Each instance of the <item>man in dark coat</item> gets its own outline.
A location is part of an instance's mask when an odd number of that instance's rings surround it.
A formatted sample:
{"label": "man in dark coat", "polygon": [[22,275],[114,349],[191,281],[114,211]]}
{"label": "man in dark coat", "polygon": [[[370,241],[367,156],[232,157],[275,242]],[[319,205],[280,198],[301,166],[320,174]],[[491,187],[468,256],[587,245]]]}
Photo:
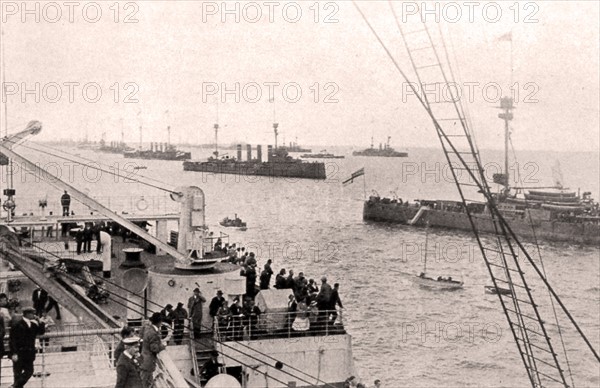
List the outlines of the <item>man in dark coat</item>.
{"label": "man in dark coat", "polygon": [[174,327],[173,336],[175,344],[178,345],[182,342],[185,324],[185,321],[188,317],[188,313],[184,307],[183,308],[183,303],[179,302],[176,307],[171,314],[171,318],[173,319]]}
{"label": "man in dark coat", "polygon": [[246,271],[246,294],[247,296],[252,298],[255,296],[256,292],[256,280],[257,276],[256,269],[256,262],[251,262],[248,266],[248,267]]}
{"label": "man in dark coat", "polygon": [[202,295],[199,288],[195,288],[193,292],[193,296],[189,298],[188,303],[188,309],[191,322],[193,326],[193,332],[195,337],[199,337],[201,332],[202,327],[203,309],[203,304],[206,303],[206,299]]}
{"label": "man in dark coat", "polygon": [[87,253],[91,253],[91,243],[93,239],[94,235],[94,232],[91,224],[87,224],[84,229],[83,234],[83,241],[84,245],[83,250]]}
{"label": "man in dark coat", "polygon": [[294,274],[294,272],[291,268],[288,273],[288,276],[286,280],[286,287],[284,288],[292,289],[292,291],[295,287]]}
{"label": "man in dark coat", "polygon": [[33,306],[38,317],[41,317],[45,311],[46,305],[49,299],[48,293],[44,290],[39,287],[33,291],[32,298]]}
{"label": "man in dark coat", "polygon": [[212,299],[210,304],[209,307],[209,313],[210,315],[213,319],[217,316],[218,312],[222,305],[226,303],[225,299],[223,296],[223,292],[219,289],[216,296]]}
{"label": "man in dark coat", "polygon": [[56,318],[57,320],[61,320],[61,316],[59,304],[58,305],[57,301],[50,296],[48,296],[48,303],[46,307],[46,313],[49,313],[54,307],[56,314]]}
{"label": "man in dark coat", "polygon": [[144,328],[142,347],[142,361],[140,367],[140,375],[142,382],[143,388],[149,388],[153,387],[153,373],[156,369],[157,357],[158,353],[166,349],[166,347],[161,340],[159,328],[162,322],[161,313],[154,313],[150,319],[150,324]]}
{"label": "man in dark coat", "polygon": [[207,381],[213,377],[219,374],[219,368],[224,365],[218,362],[219,353],[215,350],[211,352],[211,358],[205,362],[201,369],[201,373]]}
{"label": "man in dark coat", "polygon": [[67,191],[65,190],[63,195],[61,197],[61,203],[63,211],[63,216],[69,216],[71,198]]}
{"label": "man in dark coat", "polygon": [[14,383],[13,388],[23,388],[33,374],[34,368],[34,362],[36,354],[35,341],[37,336],[45,333],[45,326],[43,322],[39,322],[35,316],[36,309],[32,307],[23,308],[23,317],[12,326],[9,340],[10,348],[9,355],[13,362]]}
{"label": "man in dark coat", "polygon": [[277,276],[276,275],[275,286],[273,286],[277,289],[285,289],[287,285],[287,281],[285,277],[286,270],[282,268]]}
{"label": "man in dark coat", "polygon": [[139,337],[129,337],[122,341],[125,349],[118,359],[116,367],[117,375],[117,380],[115,388],[144,388],[140,375],[139,352]]}
{"label": "man in dark coat", "polygon": [[318,325],[320,329],[324,329],[324,325],[326,324],[328,315],[327,311],[330,307],[331,300],[332,290],[331,286],[327,282],[327,277],[323,276],[321,279],[322,284],[321,289],[316,299],[319,312],[318,313]]}
{"label": "man in dark coat", "polygon": [[162,338],[166,338],[168,335],[168,327],[172,328],[173,320],[172,313],[173,315],[173,307],[171,304],[167,304],[164,309],[160,312],[162,319],[161,334]]}
{"label": "man in dark coat", "polygon": [[269,259],[267,263],[264,266],[264,268],[260,275],[260,289],[263,290],[269,289],[270,280],[272,275],[273,275],[273,272],[270,265],[271,263],[271,259]]}
{"label": "man in dark coat", "polygon": [[331,294],[329,310],[330,310],[330,324],[333,325],[337,319],[337,315],[336,306],[343,308],[342,302],[339,295],[339,283],[335,283]]}
{"label": "man in dark coat", "polygon": [[[77,255],[81,254],[82,247],[84,240],[84,234],[83,229],[79,228],[78,229],[75,236],[76,240],[76,247]],[[85,252],[85,248],[84,246],[84,250]]]}

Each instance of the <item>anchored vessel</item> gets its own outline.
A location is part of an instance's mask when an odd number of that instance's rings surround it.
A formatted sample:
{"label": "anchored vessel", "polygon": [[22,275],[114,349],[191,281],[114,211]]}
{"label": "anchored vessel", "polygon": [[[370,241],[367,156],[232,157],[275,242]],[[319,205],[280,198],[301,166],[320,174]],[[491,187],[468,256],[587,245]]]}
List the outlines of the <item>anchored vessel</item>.
{"label": "anchored vessel", "polygon": [[352,156],[360,156],[383,157],[408,157],[408,152],[403,152],[395,151],[390,145],[390,141],[391,137],[388,135],[387,143],[382,146],[381,142],[378,149],[374,148],[373,137],[371,139],[371,144],[370,148],[368,148],[362,151],[354,151]]}
{"label": "anchored vessel", "polygon": [[[120,326],[125,322],[134,326],[169,303],[186,302],[195,287],[209,300],[221,289],[229,305],[236,298],[244,297],[244,304],[256,303],[260,313],[250,308],[251,313],[213,321],[208,311],[209,303],[204,303],[201,325],[185,321],[185,325],[171,336],[166,350],[159,353],[155,382],[156,388],[217,386],[238,387],[342,387],[347,377],[355,374],[351,349],[351,337],[341,324],[333,324],[307,312],[307,326],[292,328],[287,300],[292,290],[261,290],[253,297],[247,294],[246,278],[239,276],[240,267],[231,263],[212,241],[204,220],[205,208],[203,191],[196,187],[180,187],[172,190],[171,199],[180,204],[180,214],[116,214],[81,191],[51,174],[43,173],[44,177],[99,214],[80,216],[16,217],[9,226],[0,224],[0,256],[23,273],[9,273],[5,265],[0,272],[0,286],[9,289],[9,296],[28,301],[35,283],[62,305],[62,319],[40,339],[43,349],[36,357],[35,375],[26,386],[113,388],[116,376],[112,356]],[[96,254],[96,242],[92,242],[92,253],[77,255],[69,238],[41,232],[51,225],[56,232],[75,222],[103,222],[113,222],[151,245],[150,250],[144,250],[126,238],[105,240],[102,244],[102,253]],[[209,380],[201,372],[202,365],[216,349],[219,353],[220,373]],[[9,141],[0,143],[0,151],[33,171],[41,173],[41,168],[13,151]],[[12,381],[10,360],[1,364],[2,388]],[[85,263],[98,258],[103,264],[103,273],[95,274]],[[84,269],[77,273],[66,267],[66,259],[79,259]],[[148,234],[137,221],[154,223],[155,235]],[[172,232],[169,245],[167,222],[178,221],[178,232]],[[42,125],[32,121],[28,134],[38,133]],[[26,228],[30,234],[25,238],[12,228]],[[19,278],[19,288],[9,282]],[[111,245],[117,259],[111,260]]]}
{"label": "anchored vessel", "polygon": [[115,153],[119,154],[134,151],[134,149],[123,142],[112,141],[107,143],[104,139],[100,139],[99,146],[98,150],[102,152],[111,153]]}
{"label": "anchored vessel", "polygon": [[137,150],[123,153],[125,158],[147,159],[166,160],[173,160],[178,161],[183,160],[187,160],[191,159],[191,152],[184,152],[179,150],[173,145],[165,143],[150,143],[150,150]]}
{"label": "anchored vessel", "polygon": [[[600,244],[600,214],[598,210],[598,203],[593,200],[589,191],[580,196],[575,192],[561,187],[528,189],[521,187],[513,188],[509,187],[508,166],[508,141],[509,137],[508,124],[513,117],[513,99],[504,97],[501,101],[502,112],[498,116],[505,121],[505,173],[493,175],[494,183],[500,184],[502,188],[499,193],[494,193],[493,197],[498,209],[516,234],[527,239],[539,238],[551,241],[560,241],[596,245]],[[372,195],[363,205],[363,220],[399,223],[421,227],[428,223],[433,227],[464,230],[471,230],[471,224],[463,203],[459,201],[420,199],[411,203],[396,199],[382,198]],[[478,230],[484,233],[495,233],[488,204],[467,201],[466,205]]]}
{"label": "anchored vessel", "polygon": [[304,152],[309,153],[313,151],[310,149],[301,147],[297,142],[297,138],[296,137],[296,142],[291,142],[286,146],[285,144],[281,147],[289,152]]}
{"label": "anchored vessel", "polygon": [[[278,124],[274,122],[273,126],[275,134],[275,147],[269,145],[267,149],[266,161],[263,161],[261,144],[257,146],[257,155],[256,159],[252,159],[252,150],[251,145],[247,144],[247,157],[246,161],[242,161],[242,147],[238,144],[237,151],[237,158],[224,157],[219,158],[218,146],[214,153],[214,156],[203,162],[199,161],[185,161],[183,164],[184,171],[192,171],[219,174],[254,175],[274,177],[283,177],[313,179],[326,179],[326,171],[324,163],[320,162],[307,163],[299,159],[292,158],[286,149],[277,146],[277,133]],[[215,136],[216,138],[219,126],[215,123]]]}
{"label": "anchored vessel", "polygon": [[[363,19],[431,119],[453,177],[461,202],[457,206],[465,213],[496,292],[529,381],[532,387],[553,386],[574,387],[575,374],[571,368],[563,336],[556,310],[560,308],[569,322],[569,327],[575,330],[588,347],[592,363],[600,362],[600,358],[594,346],[579,326],[549,282],[542,263],[541,252],[538,260],[534,260],[520,241],[511,221],[500,208],[501,203],[491,190],[485,175],[479,152],[475,145],[465,107],[459,97],[451,91],[449,101],[430,101],[427,93],[419,94],[416,85],[434,85],[425,83],[436,81],[436,86],[448,87],[456,83],[442,28],[429,28],[422,18],[400,23],[398,17],[398,6],[390,1],[389,4],[417,81],[413,82],[402,69],[392,53],[397,52],[396,47],[390,48],[380,36],[358,4],[353,3]],[[483,238],[477,225],[477,212],[472,203],[488,209],[488,218],[494,225],[494,238]],[[467,196],[483,194],[483,202],[466,201]],[[511,292],[501,292],[499,285]],[[458,172],[467,172],[466,178]],[[548,320],[554,314],[555,322]],[[533,292],[539,287],[543,292]],[[536,329],[530,330],[532,323]]]}
{"label": "anchored vessel", "polygon": [[326,150],[322,150],[320,153],[314,154],[304,154],[299,157],[303,158],[307,158],[326,159],[341,159],[346,157],[342,155],[336,155],[329,153],[326,152]]}
{"label": "anchored vessel", "polygon": [[[141,139],[140,142],[140,149],[138,150],[123,153],[125,158],[149,159],[164,160],[173,160],[177,161],[182,160],[187,160],[191,159],[191,152],[185,152],[178,150],[175,146],[170,144],[170,125],[167,129],[169,139],[167,143],[162,143],[154,142],[150,143],[150,150],[141,150]],[[140,137],[142,129],[140,126]]]}

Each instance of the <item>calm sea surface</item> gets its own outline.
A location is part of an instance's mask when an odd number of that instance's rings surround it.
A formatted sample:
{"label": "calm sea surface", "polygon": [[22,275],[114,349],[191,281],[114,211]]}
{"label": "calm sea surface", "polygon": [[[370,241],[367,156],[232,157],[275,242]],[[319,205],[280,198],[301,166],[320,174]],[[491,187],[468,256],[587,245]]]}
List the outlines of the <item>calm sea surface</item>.
{"label": "calm sea surface", "polygon": [[[205,192],[207,222],[213,231],[230,232],[230,242],[240,242],[258,253],[260,267],[269,258],[274,259],[274,270],[284,267],[317,279],[325,273],[332,283],[339,282],[344,309],[344,323],[352,335],[355,364],[362,379],[370,384],[378,377],[385,387],[409,386],[414,387],[529,387],[523,365],[496,296],[484,294],[484,286],[491,283],[474,239],[469,233],[431,230],[429,234],[427,273],[462,279],[466,285],[462,291],[438,292],[419,288],[409,279],[423,269],[425,230],[407,227],[362,222],[362,209],[365,187],[368,195],[373,189],[383,196],[390,196],[392,191],[404,199],[427,198],[454,199],[458,197],[440,151],[433,149],[411,149],[409,158],[375,158],[353,157],[350,149],[328,149],[347,158],[327,161],[328,181],[318,181],[213,175],[182,171],[181,162],[148,161],[125,159],[121,156],[70,148],[69,152],[131,172],[132,163],[148,167],[134,173],[156,179],[159,186],[197,185]],[[548,278],[596,348],[600,349],[600,248],[543,242],[540,248]],[[528,186],[547,186],[553,183],[551,167],[560,161],[564,184],[575,190],[591,191],[596,199],[600,191],[598,154],[589,153],[518,152],[519,164],[511,163],[511,174],[519,171]],[[21,147],[22,153],[52,168],[93,195],[111,200],[111,208],[123,209],[143,196],[158,208],[163,206],[164,192],[135,183],[125,183],[105,172],[100,174],[77,166],[70,168],[68,162]],[[571,366],[577,387],[597,387],[600,383],[599,365],[559,313]],[[15,177],[19,213],[37,210],[37,200],[48,194],[51,209],[58,201],[60,191],[19,172]],[[242,232],[220,228],[218,220],[235,213],[248,223],[248,231]],[[482,151],[490,177],[500,166],[501,152]],[[344,188],[340,182],[362,166],[367,175]],[[555,333],[554,319],[547,302],[542,308],[551,333]],[[543,304],[547,294],[533,282],[534,295]],[[192,149],[194,158],[207,157],[209,150]],[[562,353],[558,337],[554,335],[553,345]],[[534,276],[530,266],[524,264],[525,272]]]}

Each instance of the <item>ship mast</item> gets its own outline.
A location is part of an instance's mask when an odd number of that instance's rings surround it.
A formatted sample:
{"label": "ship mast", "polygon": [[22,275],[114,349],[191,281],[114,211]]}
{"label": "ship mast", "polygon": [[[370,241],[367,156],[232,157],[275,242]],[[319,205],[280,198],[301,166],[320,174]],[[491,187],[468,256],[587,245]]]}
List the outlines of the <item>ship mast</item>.
{"label": "ship mast", "polygon": [[275,149],[279,148],[278,147],[277,145],[278,143],[277,138],[278,140],[278,123],[273,123],[274,134],[275,138]]}
{"label": "ship mast", "polygon": [[214,124],[215,136],[215,149],[214,154],[217,159],[219,154],[218,149],[218,134],[219,124],[217,123]]}
{"label": "ship mast", "polygon": [[124,143],[124,133],[123,122],[123,118],[120,119],[121,133],[121,145],[125,144]]}
{"label": "ship mast", "polygon": [[[16,206],[13,197],[15,193],[13,178],[14,173],[13,166],[13,160],[6,155],[5,155],[8,159],[7,171],[8,179],[7,187],[4,191],[4,193],[7,197],[2,207],[7,211],[7,222],[13,222],[12,214]],[[7,110],[8,102],[6,86],[6,76],[5,53],[4,44],[1,49],[2,63],[2,99],[4,102],[4,121],[5,137],[8,138],[8,114]],[[1,30],[0,34],[4,39],[4,29]]]}
{"label": "ship mast", "polygon": [[513,99],[510,97],[502,97],[500,107],[504,111],[497,116],[504,121],[504,173],[501,184],[504,186],[504,194],[508,194],[510,190],[509,167],[509,157],[508,155],[509,151],[510,131],[509,122],[512,121],[513,117],[512,109],[514,109]]}

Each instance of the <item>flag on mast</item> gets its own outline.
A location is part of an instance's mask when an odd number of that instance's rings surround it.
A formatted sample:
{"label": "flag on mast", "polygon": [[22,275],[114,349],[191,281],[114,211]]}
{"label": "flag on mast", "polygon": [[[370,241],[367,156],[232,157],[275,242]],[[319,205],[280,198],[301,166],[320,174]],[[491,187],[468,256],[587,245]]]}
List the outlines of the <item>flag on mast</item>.
{"label": "flag on mast", "polygon": [[364,167],[360,169],[351,174],[351,177],[342,182],[343,185],[349,184],[353,183],[354,179],[364,175]]}

